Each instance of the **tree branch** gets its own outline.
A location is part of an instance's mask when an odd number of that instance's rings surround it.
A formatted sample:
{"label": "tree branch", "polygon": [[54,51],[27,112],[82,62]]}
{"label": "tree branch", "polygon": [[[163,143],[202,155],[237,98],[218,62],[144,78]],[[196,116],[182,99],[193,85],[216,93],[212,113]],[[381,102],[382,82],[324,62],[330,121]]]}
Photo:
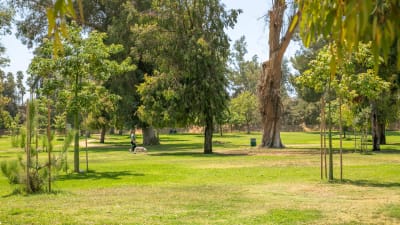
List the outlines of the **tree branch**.
{"label": "tree branch", "polygon": [[[279,52],[278,57],[281,58],[282,58],[289,44],[299,22],[301,17],[301,11],[299,10],[298,9],[297,13],[292,16],[290,20],[289,27],[286,32],[286,33],[282,39],[281,38]],[[295,20],[295,24],[293,26],[292,24]],[[290,28],[293,27],[293,28],[291,31]]]}

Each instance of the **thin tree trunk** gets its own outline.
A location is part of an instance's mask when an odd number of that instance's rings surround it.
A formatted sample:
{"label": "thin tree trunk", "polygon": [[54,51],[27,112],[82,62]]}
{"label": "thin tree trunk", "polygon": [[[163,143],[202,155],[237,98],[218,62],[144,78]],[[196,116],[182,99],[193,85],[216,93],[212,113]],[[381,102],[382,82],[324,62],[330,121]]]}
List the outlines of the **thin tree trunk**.
{"label": "thin tree trunk", "polygon": [[48,109],[47,122],[47,142],[48,160],[48,191],[51,192],[51,154],[52,150],[51,135],[51,110],[50,101],[48,101],[47,105]]}
{"label": "thin tree trunk", "polygon": [[26,171],[26,189],[27,193],[31,193],[32,191],[30,184],[30,176],[31,158],[31,127],[30,108],[31,104],[29,100],[27,103],[27,111],[26,116],[27,114],[27,119],[26,124],[27,124],[26,147]]}
{"label": "thin tree trunk", "polygon": [[322,97],[321,100],[321,113],[320,130],[320,170],[321,180],[323,179],[324,165],[323,159],[324,147],[324,138],[325,140],[324,132],[325,128],[324,127],[324,122],[325,106],[324,97]]}
{"label": "thin tree trunk", "polygon": [[88,159],[88,136],[89,132],[88,131],[84,132],[86,133],[85,136],[85,142],[86,158],[86,172],[89,172],[89,168],[88,164],[89,166]]}
{"label": "thin tree trunk", "polygon": [[329,181],[333,181],[334,177],[333,176],[333,155],[332,136],[332,117],[331,100],[330,102],[331,94],[331,81],[329,78],[328,91],[329,95],[328,100],[328,129],[329,147],[329,170],[328,179]]}
{"label": "thin tree trunk", "polygon": [[[79,165],[79,115],[78,106],[76,105],[74,106],[76,107],[73,114],[74,120],[74,171],[75,173],[79,173],[80,172]],[[75,85],[74,95],[74,99],[77,105],[78,97],[78,92],[79,78],[78,74],[76,74]]]}
{"label": "thin tree trunk", "polygon": [[372,151],[380,151],[380,137],[381,137],[378,120],[378,112],[376,102],[372,102],[371,105],[371,126],[372,132],[371,130],[373,143]]}
{"label": "thin tree trunk", "polygon": [[323,136],[323,153],[324,169],[325,179],[327,179],[328,178],[327,173],[328,170],[327,165],[327,159],[326,136],[326,116],[325,107],[326,103],[325,98],[326,97],[322,96],[322,116],[323,130],[322,132]]}
{"label": "thin tree trunk", "polygon": [[208,115],[207,114],[206,123],[204,141],[204,154],[212,154],[212,145],[213,127],[213,120],[212,116]]}
{"label": "thin tree trunk", "polygon": [[74,112],[74,171],[75,173],[79,173],[80,172],[79,165],[79,122],[78,111]]}
{"label": "thin tree trunk", "polygon": [[342,152],[343,154],[342,144],[343,140],[342,135],[343,131],[342,124],[342,108],[341,110],[342,104],[342,99],[343,98],[339,97],[339,128],[340,146],[340,179],[342,182],[343,178],[343,157]]}
{"label": "thin tree trunk", "polygon": [[[263,126],[263,133],[261,147],[280,148],[284,147],[282,143],[280,135],[281,123],[282,106],[280,93],[280,89],[282,77],[282,72],[281,68],[283,56],[290,42],[290,40],[293,34],[293,30],[288,29],[283,37],[281,39],[281,33],[283,25],[283,19],[286,6],[286,2],[282,0],[273,1],[273,6],[269,13],[269,61],[264,62],[259,84],[258,89],[260,104],[260,110]],[[291,24],[294,18],[300,16],[300,12],[297,12],[291,19],[289,23]],[[297,21],[294,25],[297,26]]]}

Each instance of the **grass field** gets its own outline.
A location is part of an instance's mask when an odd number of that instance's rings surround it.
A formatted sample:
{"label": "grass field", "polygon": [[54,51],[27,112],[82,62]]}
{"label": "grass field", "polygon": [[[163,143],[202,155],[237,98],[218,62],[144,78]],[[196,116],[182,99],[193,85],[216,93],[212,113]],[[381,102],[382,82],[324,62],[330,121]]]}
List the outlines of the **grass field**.
{"label": "grass field", "polygon": [[[282,133],[282,139],[287,148],[279,150],[268,150],[249,147],[251,138],[255,137],[259,145],[260,134],[243,134],[236,133],[214,137],[214,154],[208,155],[202,154],[202,135],[189,134],[161,135],[161,146],[148,146],[148,153],[133,154],[128,152],[129,144],[128,136],[108,136],[104,145],[97,144],[96,135],[91,140],[89,151],[89,172],[79,174],[61,173],[53,184],[54,192],[50,194],[39,194],[27,196],[15,194],[4,176],[0,176],[0,224],[400,224],[400,133],[389,133],[388,139],[389,145],[384,146],[381,153],[362,154],[353,151],[354,142],[350,137],[345,141],[344,168],[344,181],[329,182],[320,179],[319,135],[315,133]],[[23,151],[11,148],[9,137],[1,137],[0,142],[0,161],[14,159]],[[339,176],[338,155],[335,155],[335,179]],[[86,169],[84,152],[81,152],[81,169]],[[70,152],[69,159],[73,158]]]}

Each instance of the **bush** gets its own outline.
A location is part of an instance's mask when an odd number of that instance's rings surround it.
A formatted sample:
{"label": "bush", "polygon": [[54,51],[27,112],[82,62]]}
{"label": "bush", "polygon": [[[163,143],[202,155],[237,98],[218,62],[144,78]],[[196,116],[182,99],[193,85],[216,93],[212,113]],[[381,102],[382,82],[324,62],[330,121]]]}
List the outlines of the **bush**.
{"label": "bush", "polygon": [[44,167],[38,168],[29,168],[29,185],[27,179],[26,164],[24,164],[20,156],[18,160],[10,161],[4,161],[0,163],[1,171],[7,178],[10,184],[17,186],[17,191],[22,191],[26,193],[35,193],[43,191],[45,188],[45,183],[48,176],[48,172]]}
{"label": "bush", "polygon": [[1,171],[8,180],[10,184],[18,184],[21,171],[21,167],[19,166],[18,161],[14,160],[15,161],[4,161],[0,163]]}

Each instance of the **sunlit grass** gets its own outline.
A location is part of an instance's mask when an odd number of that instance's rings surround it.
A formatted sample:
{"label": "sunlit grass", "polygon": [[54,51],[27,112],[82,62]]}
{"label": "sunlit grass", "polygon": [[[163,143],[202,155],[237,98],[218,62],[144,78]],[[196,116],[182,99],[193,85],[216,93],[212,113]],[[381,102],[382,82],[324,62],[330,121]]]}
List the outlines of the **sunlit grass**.
{"label": "sunlit grass", "polygon": [[[346,140],[344,158],[344,180],[331,183],[320,179],[319,133],[283,133],[282,138],[287,149],[269,150],[250,147],[250,138],[257,138],[257,144],[260,144],[260,133],[245,134],[235,133],[214,136],[214,154],[203,155],[203,136],[192,134],[161,135],[161,146],[147,146],[148,153],[133,154],[128,152],[129,144],[129,136],[107,136],[105,144],[98,144],[98,135],[93,135],[89,143],[89,172],[78,174],[61,172],[53,185],[54,193],[25,196],[12,194],[13,189],[9,186],[5,177],[0,175],[0,223],[5,224],[396,224],[400,222],[398,211],[400,203],[400,179],[398,175],[400,160],[400,155],[397,151],[397,145],[400,141],[399,133],[391,133],[387,140],[393,144],[384,146],[382,153],[365,154],[353,153],[352,140]],[[7,137],[1,137],[0,142],[0,160],[14,160],[23,150],[9,147]],[[84,147],[80,156],[82,170],[86,170]],[[335,178],[339,178],[338,157],[335,153]],[[61,138],[55,148],[55,155],[60,149]],[[47,153],[41,153],[41,160],[45,160]],[[72,148],[68,157],[72,160]],[[140,134],[137,142],[142,143]]]}

